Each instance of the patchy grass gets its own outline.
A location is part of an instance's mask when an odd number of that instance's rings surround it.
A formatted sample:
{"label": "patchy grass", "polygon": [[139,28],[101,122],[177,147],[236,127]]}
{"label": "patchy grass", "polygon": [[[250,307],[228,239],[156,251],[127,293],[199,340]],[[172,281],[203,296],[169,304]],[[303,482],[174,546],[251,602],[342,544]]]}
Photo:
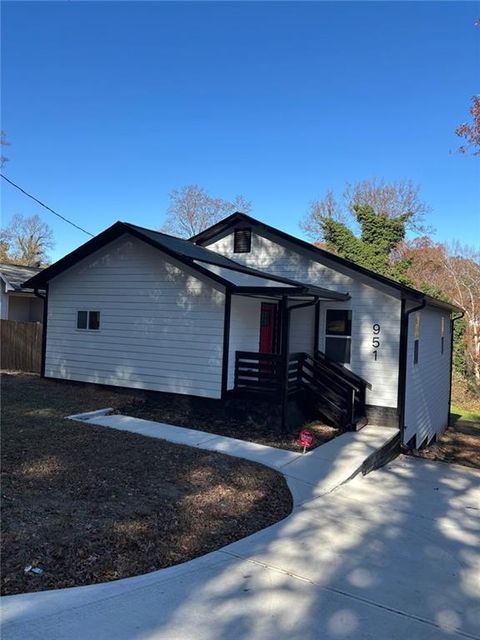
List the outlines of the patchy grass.
{"label": "patchy grass", "polygon": [[452,404],[451,411],[451,415],[457,423],[459,420],[463,421],[467,421],[476,423],[480,423],[480,409],[475,409],[463,408]]}
{"label": "patchy grass", "polygon": [[117,408],[117,413],[179,426],[183,426],[264,445],[301,452],[303,450],[298,443],[298,435],[301,428],[308,428],[314,435],[314,448],[323,444],[341,434],[343,430],[326,424],[319,420],[310,422],[286,435],[280,434],[280,405],[273,400],[269,401],[254,396],[237,398],[231,397],[223,402],[202,398],[145,392]]}
{"label": "patchy grass", "polygon": [[[73,383],[63,383],[26,375],[4,375],[2,379],[2,532],[1,583],[3,595],[90,584],[139,574],[176,564],[206,553],[272,524],[288,515],[292,506],[290,493],[282,476],[262,465],[120,431],[64,420],[65,415],[109,406],[117,408],[138,399],[140,394]],[[40,568],[44,573],[23,572],[28,565]]]}

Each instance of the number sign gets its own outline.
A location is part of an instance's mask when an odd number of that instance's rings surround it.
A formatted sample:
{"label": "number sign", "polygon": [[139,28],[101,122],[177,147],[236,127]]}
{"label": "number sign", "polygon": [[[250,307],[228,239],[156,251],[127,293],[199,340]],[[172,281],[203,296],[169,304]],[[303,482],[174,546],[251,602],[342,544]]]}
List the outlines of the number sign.
{"label": "number sign", "polygon": [[372,327],[373,335],[372,340],[373,354],[375,362],[378,358],[378,351],[381,344],[380,338],[381,328],[380,324],[376,323],[374,323]]}

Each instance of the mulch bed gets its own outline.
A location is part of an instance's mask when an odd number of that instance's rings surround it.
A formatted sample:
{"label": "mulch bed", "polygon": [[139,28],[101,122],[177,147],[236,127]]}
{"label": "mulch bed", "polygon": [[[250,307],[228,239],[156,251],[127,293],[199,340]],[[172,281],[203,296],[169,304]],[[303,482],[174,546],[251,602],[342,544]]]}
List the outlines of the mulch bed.
{"label": "mulch bed", "polygon": [[[2,380],[2,523],[1,590],[3,595],[97,583],[140,574],[179,563],[214,550],[272,524],[287,516],[292,508],[291,495],[282,476],[267,467],[238,459],[125,432],[64,420],[65,415],[109,406],[119,408],[139,401],[139,394],[74,383],[57,382],[26,375],[3,375]],[[42,572],[25,571],[26,566]]]}
{"label": "mulch bed", "polygon": [[466,421],[459,421],[453,426],[448,428],[441,436],[436,443],[415,453],[415,456],[427,459],[459,464],[480,469],[480,424]]}
{"label": "mulch bed", "polygon": [[280,431],[280,406],[273,401],[266,401],[254,396],[239,398],[232,397],[222,402],[203,398],[182,396],[171,394],[158,394],[145,392],[127,401],[116,409],[117,413],[204,431],[274,447],[301,452],[302,448],[298,443],[298,436],[300,429],[307,428],[314,434],[314,448],[327,442],[344,432],[343,430],[326,424],[320,420],[306,422],[283,437]]}

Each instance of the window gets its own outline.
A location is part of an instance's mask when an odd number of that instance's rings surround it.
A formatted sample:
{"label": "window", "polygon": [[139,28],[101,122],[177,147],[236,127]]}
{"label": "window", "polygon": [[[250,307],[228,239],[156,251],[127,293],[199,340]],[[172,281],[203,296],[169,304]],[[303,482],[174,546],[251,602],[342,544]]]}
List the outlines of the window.
{"label": "window", "polygon": [[336,362],[343,363],[350,363],[351,355],[351,339],[352,311],[349,310],[331,309],[326,311],[326,326],[325,353],[327,357]]}
{"label": "window", "polygon": [[77,312],[77,329],[86,330],[93,330],[91,331],[99,330],[100,326],[100,311],[87,311],[81,310]]}
{"label": "window", "polygon": [[420,329],[421,313],[417,312],[415,315],[415,329],[414,346],[414,350],[413,363],[414,365],[418,364],[419,354],[419,347]]}
{"label": "window", "polygon": [[445,330],[445,319],[443,316],[441,319],[441,353],[443,356],[444,352]]}
{"label": "window", "polygon": [[251,229],[246,228],[244,229],[236,229],[234,232],[234,253],[246,253],[251,251]]}

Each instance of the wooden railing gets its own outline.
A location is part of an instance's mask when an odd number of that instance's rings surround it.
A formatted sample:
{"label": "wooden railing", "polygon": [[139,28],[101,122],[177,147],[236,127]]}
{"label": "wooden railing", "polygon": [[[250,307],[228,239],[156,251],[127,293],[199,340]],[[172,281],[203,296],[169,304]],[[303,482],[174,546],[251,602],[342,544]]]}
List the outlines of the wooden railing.
{"label": "wooden railing", "polygon": [[329,361],[323,354],[313,357],[303,352],[290,354],[287,364],[281,355],[238,351],[235,360],[235,391],[249,391],[267,394],[278,394],[289,397],[295,396],[301,391],[306,391],[321,413],[335,424],[350,429],[359,417],[365,417],[365,392],[369,383],[340,365]]}
{"label": "wooden railing", "polygon": [[319,409],[324,415],[335,423],[345,428],[351,428],[355,423],[356,419],[365,416],[365,398],[367,382],[357,376],[345,368],[331,362],[324,358],[315,358],[305,354],[302,369],[302,383],[315,394]]}
{"label": "wooden railing", "polygon": [[284,385],[282,384],[284,367],[281,355],[241,351],[237,351],[235,357],[235,375],[234,386],[235,390],[244,390],[262,393],[273,393],[280,392]]}

